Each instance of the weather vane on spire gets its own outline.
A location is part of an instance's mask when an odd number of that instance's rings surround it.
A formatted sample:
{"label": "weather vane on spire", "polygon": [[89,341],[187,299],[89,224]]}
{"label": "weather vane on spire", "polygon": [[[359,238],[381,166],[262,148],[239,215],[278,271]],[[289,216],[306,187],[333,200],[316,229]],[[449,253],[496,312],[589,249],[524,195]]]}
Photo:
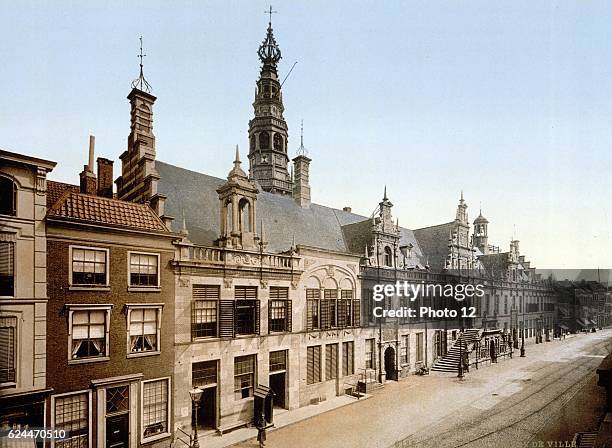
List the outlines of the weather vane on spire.
{"label": "weather vane on spire", "polygon": [[141,35],[139,39],[140,41],[140,52],[138,56],[137,56],[140,60],[140,72],[139,77],[132,82],[132,87],[148,93],[152,92],[151,91],[151,85],[147,81],[144,76],[143,71],[143,58],[147,56],[146,54],[143,54],[143,39]]}
{"label": "weather vane on spire", "polygon": [[303,120],[301,120],[300,139],[300,146],[295,153],[299,156],[308,156],[308,152],[306,148],[304,147],[303,138]]}
{"label": "weather vane on spire", "polygon": [[271,4],[268,11],[264,11],[265,14],[269,14],[269,22],[271,26],[271,18],[273,13],[277,13],[277,11],[275,11],[272,9],[272,5]]}
{"label": "weather vane on spire", "polygon": [[278,12],[273,10],[271,4],[268,11],[264,12],[269,15],[269,24],[266,37],[260,46],[258,52],[259,57],[261,61],[269,66],[272,65],[275,69],[276,64],[280,61],[281,57],[281,52],[274,38],[271,24],[271,20],[272,14]]}

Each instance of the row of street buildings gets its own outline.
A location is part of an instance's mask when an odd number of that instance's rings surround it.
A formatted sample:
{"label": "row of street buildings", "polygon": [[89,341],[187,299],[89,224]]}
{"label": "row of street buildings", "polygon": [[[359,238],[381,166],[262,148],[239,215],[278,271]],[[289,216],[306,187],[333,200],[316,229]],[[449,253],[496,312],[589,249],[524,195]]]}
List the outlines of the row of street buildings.
{"label": "row of street buildings", "polygon": [[[75,185],[48,180],[56,162],[0,150],[0,428],[51,427],[69,430],[70,439],[50,443],[59,448],[169,446],[179,428],[188,434],[195,425],[204,436],[214,437],[253,422],[257,397],[272,398],[275,407],[291,410],[380,385],[389,380],[409,379],[419,368],[435,366],[468,329],[484,341],[515,346],[520,338],[533,341],[571,331],[589,330],[611,324],[610,291],[598,283],[558,283],[538,275],[513,239],[506,252],[488,242],[488,220],[481,214],[470,223],[463,195],[446,223],[413,230],[399,226],[386,190],[372,217],[311,203],[309,173],[311,160],[302,142],[293,159],[289,158],[288,131],[277,67],[281,55],[270,24],[259,52],[261,66],[249,128],[248,174],[237,150],[228,176],[222,179],[158,161],[153,124],[154,97],[141,73],[129,94],[130,128],[126,150],[120,155],[121,173],[115,178],[113,160],[95,156],[95,138],[90,138],[88,160]],[[474,307],[474,313],[458,319],[422,318],[374,318],[372,291],[375,284],[394,284],[398,281],[432,284],[482,284],[485,295],[458,303],[454,298],[426,295],[415,300],[420,307]],[[404,297],[389,297],[385,308],[411,306]],[[189,392],[196,387],[202,391],[197,413]],[[264,409],[269,424],[273,416]]]}

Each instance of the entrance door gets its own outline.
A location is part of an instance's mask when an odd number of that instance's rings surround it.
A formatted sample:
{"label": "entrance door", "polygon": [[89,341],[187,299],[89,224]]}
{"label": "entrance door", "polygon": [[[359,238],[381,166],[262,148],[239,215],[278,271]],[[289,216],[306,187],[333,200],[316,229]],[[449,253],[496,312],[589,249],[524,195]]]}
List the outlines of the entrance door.
{"label": "entrance door", "polygon": [[273,401],[275,407],[286,408],[285,403],[285,398],[286,376],[285,372],[279,372],[281,373],[270,374],[269,383],[270,387],[274,394]]}
{"label": "entrance door", "polygon": [[393,347],[387,347],[384,353],[384,357],[385,367],[386,378],[390,380],[397,380],[397,374],[395,361],[395,351]]}
{"label": "entrance door", "polygon": [[128,448],[129,444],[129,413],[122,414],[106,417],[106,448]]}
{"label": "entrance door", "polygon": [[[203,392],[197,412],[197,427],[203,429],[216,429],[216,410],[217,388],[216,387],[207,387],[203,389]],[[192,419],[195,415],[195,407],[192,403]]]}

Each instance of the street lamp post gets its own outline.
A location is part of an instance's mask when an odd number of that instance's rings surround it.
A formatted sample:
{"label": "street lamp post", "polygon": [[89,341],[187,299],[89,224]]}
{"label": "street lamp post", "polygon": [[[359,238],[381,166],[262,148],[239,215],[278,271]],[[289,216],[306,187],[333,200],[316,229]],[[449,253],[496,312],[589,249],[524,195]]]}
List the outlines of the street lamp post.
{"label": "street lamp post", "polygon": [[199,448],[199,443],[197,430],[198,418],[198,410],[203,391],[201,388],[194,388],[189,391],[191,400],[194,405],[195,409],[194,422],[194,433],[193,442],[190,448]]}
{"label": "street lamp post", "polygon": [[521,332],[521,344],[520,353],[520,357],[525,357],[525,344],[524,335],[525,329],[523,328]]}

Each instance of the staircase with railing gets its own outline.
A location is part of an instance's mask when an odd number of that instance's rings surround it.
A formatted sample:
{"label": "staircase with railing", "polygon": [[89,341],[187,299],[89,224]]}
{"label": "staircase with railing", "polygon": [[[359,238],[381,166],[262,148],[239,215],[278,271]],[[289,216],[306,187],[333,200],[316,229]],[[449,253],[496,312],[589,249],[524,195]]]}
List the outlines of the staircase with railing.
{"label": "staircase with railing", "polygon": [[451,373],[458,373],[459,362],[462,355],[466,358],[466,352],[468,355],[474,349],[474,345],[481,339],[480,330],[476,329],[468,329],[461,333],[446,355],[436,360],[431,368],[432,371]]}

